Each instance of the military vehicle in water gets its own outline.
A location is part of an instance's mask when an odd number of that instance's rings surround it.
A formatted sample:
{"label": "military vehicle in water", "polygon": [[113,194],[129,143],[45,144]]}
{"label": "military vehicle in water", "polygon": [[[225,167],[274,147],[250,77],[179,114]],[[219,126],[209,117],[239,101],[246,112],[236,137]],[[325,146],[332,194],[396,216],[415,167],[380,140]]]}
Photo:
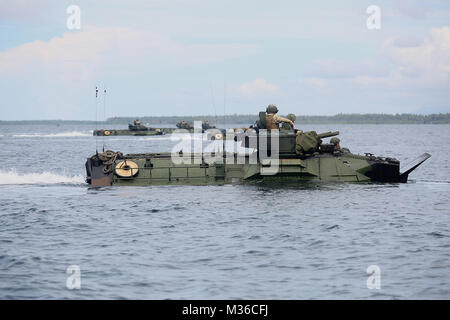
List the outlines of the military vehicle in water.
{"label": "military vehicle in water", "polygon": [[[359,155],[351,153],[347,148],[342,148],[337,136],[340,132],[330,132],[318,134],[314,131],[306,132],[299,130],[265,130],[265,113],[261,111],[259,120],[251,127],[246,130],[231,130],[223,140],[214,143],[223,143],[225,152],[208,154],[204,153],[163,153],[123,154],[119,152],[108,151],[96,154],[86,160],[87,181],[91,186],[101,186],[122,185],[126,186],[182,184],[186,185],[203,184],[219,184],[239,182],[248,180],[302,181],[323,181],[368,182],[368,181],[402,183],[407,182],[409,174],[428,158],[429,154],[425,153],[400,172],[400,163],[397,159],[385,157],[377,157],[371,154]],[[225,150],[225,145],[228,140],[229,135],[244,147],[255,151],[243,155]],[[323,139],[333,137],[329,143],[324,143]],[[188,161],[179,162],[178,157]]]}
{"label": "military vehicle in water", "polygon": [[142,136],[161,135],[165,133],[164,129],[156,128],[152,128],[142,125],[140,121],[137,119],[132,124],[128,124],[128,130],[121,130],[111,129],[107,130],[103,129],[93,131],[93,136],[116,136],[125,135]]}
{"label": "military vehicle in water", "polygon": [[[176,124],[176,128],[152,128],[142,125],[139,120],[135,120],[133,124],[128,124],[128,130],[124,129],[123,130],[111,129],[104,129],[94,130],[93,133],[94,136],[118,136],[122,135],[143,136],[161,135],[166,134],[170,134],[174,132],[178,129],[182,129],[187,130],[187,132],[194,133],[194,127],[187,122],[181,121]],[[204,121],[202,124],[202,131],[217,128],[214,126],[210,125],[208,121]],[[223,137],[216,134],[211,137],[216,139],[220,139]],[[222,133],[225,131],[221,129]]]}
{"label": "military vehicle in water", "polygon": [[177,128],[180,129],[192,130],[195,128],[192,125],[187,122],[183,120],[183,121],[178,122],[176,125]]}
{"label": "military vehicle in water", "polygon": [[[194,127],[192,124],[183,120],[184,121],[181,121],[176,124],[176,128],[162,128],[162,130],[166,133],[171,133],[178,129],[183,129],[188,131],[189,132],[193,133],[195,128]],[[202,130],[203,132],[206,130],[211,129],[215,129],[216,127],[210,124],[209,121],[203,121],[201,125]]]}
{"label": "military vehicle in water", "polygon": [[[225,133],[225,129],[218,129],[214,126],[209,123],[209,121],[203,121],[201,124],[201,132],[207,132],[207,139],[210,140],[222,140]],[[181,121],[176,124],[176,128],[161,128],[162,132],[165,134],[170,134],[175,132],[178,130],[184,130],[189,133],[193,133],[197,130],[196,129],[192,124],[185,121]],[[217,129],[213,132],[208,132],[209,129]]]}

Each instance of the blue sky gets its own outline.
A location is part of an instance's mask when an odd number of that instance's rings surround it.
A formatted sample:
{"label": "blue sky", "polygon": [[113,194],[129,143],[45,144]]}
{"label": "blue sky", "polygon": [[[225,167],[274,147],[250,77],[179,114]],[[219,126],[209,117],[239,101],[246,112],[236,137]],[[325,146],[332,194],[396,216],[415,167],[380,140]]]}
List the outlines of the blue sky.
{"label": "blue sky", "polygon": [[[107,116],[192,115],[209,114],[256,113],[272,102],[277,104],[282,114],[331,115],[339,113],[423,113],[450,112],[450,1],[427,1],[402,0],[394,1],[316,1],[184,0],[122,1],[0,0],[0,90],[1,120],[26,119],[76,119],[91,120],[95,118],[95,85],[107,89]],[[81,11],[81,30],[69,30],[65,24],[69,16],[65,11],[69,5],[78,5]],[[381,10],[381,30],[368,30],[366,7],[376,4]]]}

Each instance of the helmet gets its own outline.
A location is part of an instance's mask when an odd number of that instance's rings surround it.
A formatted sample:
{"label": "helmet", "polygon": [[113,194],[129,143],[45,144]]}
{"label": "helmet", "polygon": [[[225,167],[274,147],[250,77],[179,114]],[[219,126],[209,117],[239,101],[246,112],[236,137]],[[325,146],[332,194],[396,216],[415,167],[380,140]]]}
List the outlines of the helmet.
{"label": "helmet", "polygon": [[266,110],[266,112],[270,114],[271,113],[276,113],[278,112],[278,108],[275,106],[277,105],[271,104],[269,105],[268,106]]}
{"label": "helmet", "polygon": [[294,122],[296,119],[296,115],[291,113],[290,112],[287,116],[287,120],[288,119]]}
{"label": "helmet", "polygon": [[340,139],[335,137],[334,137],[330,139],[330,143],[334,145],[336,145],[340,143]]}

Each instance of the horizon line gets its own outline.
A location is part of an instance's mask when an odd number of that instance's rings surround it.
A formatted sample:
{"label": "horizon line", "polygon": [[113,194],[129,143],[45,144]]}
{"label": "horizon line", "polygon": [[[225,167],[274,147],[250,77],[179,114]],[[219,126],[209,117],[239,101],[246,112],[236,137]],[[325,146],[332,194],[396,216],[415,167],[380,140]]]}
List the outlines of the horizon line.
{"label": "horizon line", "polygon": [[[221,118],[229,116],[237,117],[242,116],[258,116],[258,113],[252,114],[254,113],[239,114],[233,113],[235,114],[217,115],[168,115],[150,116],[146,115],[140,116],[112,116],[107,118],[107,120],[69,119],[26,119],[0,120],[0,122],[14,122],[49,121],[64,121],[87,122],[108,122],[109,119],[126,119],[130,118],[134,119],[145,118],[163,118],[186,117],[192,118],[195,117],[202,117]],[[442,116],[446,116],[450,115],[450,112],[443,113],[441,112],[439,113],[430,113],[426,114],[418,113],[339,113],[332,115],[300,115],[296,114],[297,117],[328,117],[330,118],[338,116],[349,116],[353,115],[364,116],[375,115],[400,116],[409,115],[426,117],[436,115]]]}

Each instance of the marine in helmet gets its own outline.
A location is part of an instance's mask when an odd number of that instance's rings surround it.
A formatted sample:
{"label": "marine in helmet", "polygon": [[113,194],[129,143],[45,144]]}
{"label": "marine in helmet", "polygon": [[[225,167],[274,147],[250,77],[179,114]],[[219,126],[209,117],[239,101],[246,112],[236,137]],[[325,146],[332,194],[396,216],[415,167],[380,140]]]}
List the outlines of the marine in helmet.
{"label": "marine in helmet", "polygon": [[[284,122],[281,127],[282,130],[293,130],[294,128],[295,127],[290,125],[292,124],[285,122]],[[294,114],[290,113],[289,113],[286,118],[290,120],[294,123],[296,119],[296,116]]]}
{"label": "marine in helmet", "polygon": [[202,124],[202,128],[203,130],[212,129],[216,127],[212,125],[210,125],[210,124],[208,120],[207,120],[203,122]]}
{"label": "marine in helmet", "polygon": [[334,146],[334,151],[340,150],[341,149],[340,144],[340,139],[335,137],[334,137],[330,139],[330,143]]}
{"label": "marine in helmet", "polygon": [[130,131],[146,131],[150,129],[143,125],[142,125],[139,119],[137,119],[133,121],[133,124],[129,124],[128,127]]}
{"label": "marine in helmet", "polygon": [[275,105],[271,104],[267,107],[266,111],[267,115],[266,116],[266,124],[267,130],[279,130],[279,124],[283,122],[286,123],[290,124],[293,129],[294,125],[294,124],[292,120],[285,118],[283,118],[277,115],[278,109]]}
{"label": "marine in helmet", "polygon": [[333,146],[334,144],[334,151],[344,152],[345,153],[349,152],[351,151],[347,148],[342,148],[340,145],[340,139],[336,137],[334,137],[330,139],[330,142]]}
{"label": "marine in helmet", "polygon": [[187,122],[183,120],[181,121],[180,122],[176,124],[176,128],[177,127],[181,129],[185,129],[189,130],[192,129],[192,126],[187,123]]}

